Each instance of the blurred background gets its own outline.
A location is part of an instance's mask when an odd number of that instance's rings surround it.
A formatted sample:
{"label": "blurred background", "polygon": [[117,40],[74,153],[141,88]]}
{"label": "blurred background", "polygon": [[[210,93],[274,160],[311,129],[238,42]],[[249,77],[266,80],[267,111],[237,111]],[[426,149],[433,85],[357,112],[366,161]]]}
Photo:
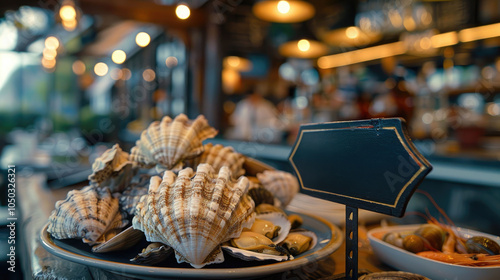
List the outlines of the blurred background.
{"label": "blurred background", "polygon": [[[0,145],[2,168],[15,162],[27,174],[40,171],[47,173],[49,186],[57,187],[71,182],[70,177],[86,179],[90,163],[111,144],[118,143],[126,150],[133,146],[140,134],[152,121],[184,113],[193,118],[203,113],[211,125],[219,129],[217,140],[282,169],[289,170],[287,156],[300,125],[304,123],[388,117],[405,118],[410,135],[419,149],[436,167],[421,188],[430,192],[455,219],[490,232],[499,232],[500,182],[500,2],[495,0],[386,0],[314,0],[310,1],[178,0],[3,0],[0,6]],[[415,200],[410,206],[420,210],[426,202]]]}

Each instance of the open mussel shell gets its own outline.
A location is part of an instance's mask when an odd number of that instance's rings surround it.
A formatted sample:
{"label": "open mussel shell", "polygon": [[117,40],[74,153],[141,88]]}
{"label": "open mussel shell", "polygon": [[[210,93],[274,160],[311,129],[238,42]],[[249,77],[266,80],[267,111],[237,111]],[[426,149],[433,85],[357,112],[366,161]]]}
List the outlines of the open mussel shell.
{"label": "open mussel shell", "polygon": [[305,252],[315,247],[318,239],[316,234],[311,231],[303,229],[296,229],[289,232],[285,239],[279,245],[287,249],[291,254],[295,256]]}
{"label": "open mussel shell", "polygon": [[135,257],[129,260],[132,262],[138,264],[149,265],[153,265],[158,264],[164,261],[168,256],[174,252],[172,248],[166,245],[159,242],[155,242],[150,244],[145,248]]}
{"label": "open mussel shell", "polygon": [[[286,216],[278,212],[271,212],[273,213],[259,214],[255,217],[258,224],[258,220],[263,220],[271,222],[275,227],[281,227],[279,228],[277,236],[266,236],[269,238],[273,241],[273,243],[277,244],[283,241],[291,230],[291,224],[289,220],[288,220]],[[258,230],[256,231],[261,231],[258,233],[262,233],[262,230]],[[253,230],[254,226],[252,226]],[[255,221],[254,224],[255,226]]]}
{"label": "open mussel shell", "polygon": [[482,253],[492,255],[499,255],[500,253],[500,245],[493,240],[487,237],[481,236],[476,236],[469,238],[465,243],[467,253]]}
{"label": "open mussel shell", "polygon": [[144,236],[143,232],[135,229],[131,226],[126,229],[100,244],[92,247],[92,252],[97,253],[103,253],[122,250],[128,249],[138,243]]}
{"label": "open mussel shell", "polygon": [[364,275],[359,278],[359,280],[392,280],[390,279],[399,280],[430,280],[429,278],[416,274],[407,272],[397,271],[386,271],[384,272],[377,272]]}

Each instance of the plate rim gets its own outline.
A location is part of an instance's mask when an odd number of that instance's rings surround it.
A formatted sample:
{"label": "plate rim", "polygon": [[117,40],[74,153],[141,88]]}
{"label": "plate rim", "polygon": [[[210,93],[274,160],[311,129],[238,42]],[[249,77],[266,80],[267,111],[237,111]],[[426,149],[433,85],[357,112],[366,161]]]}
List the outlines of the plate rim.
{"label": "plate rim", "polygon": [[[431,263],[437,264],[456,269],[472,269],[477,271],[482,270],[484,271],[489,270],[500,270],[500,266],[481,267],[473,266],[468,266],[452,264],[438,261],[423,257],[412,253],[393,245],[383,241],[377,237],[373,236],[374,233],[383,232],[388,230],[393,229],[400,231],[410,230],[415,229],[420,226],[425,224],[409,224],[407,225],[400,225],[384,227],[380,227],[369,230],[367,233],[368,238],[370,242],[374,242],[389,248],[406,254]],[[472,233],[485,236],[500,241],[500,237],[492,234],[482,232],[475,230],[462,227],[451,226],[451,227],[460,233]],[[376,250],[373,251],[377,254]]]}
{"label": "plate rim", "polygon": [[91,266],[123,275],[130,275],[143,276],[147,275],[159,277],[193,278],[202,277],[206,279],[212,278],[212,279],[229,277],[232,278],[240,278],[253,277],[273,274],[296,268],[301,267],[311,262],[320,260],[335,252],[342,244],[344,240],[344,234],[340,228],[323,218],[318,216],[304,213],[294,213],[296,214],[305,215],[312,219],[320,222],[327,226],[335,237],[331,239],[324,247],[318,250],[291,260],[269,264],[240,268],[222,268],[206,269],[184,268],[173,268],[148,266],[111,261],[85,256],[69,251],[56,245],[47,231],[48,225],[48,221],[43,227],[40,232],[40,239],[43,247],[50,253],[58,257],[83,265]]}

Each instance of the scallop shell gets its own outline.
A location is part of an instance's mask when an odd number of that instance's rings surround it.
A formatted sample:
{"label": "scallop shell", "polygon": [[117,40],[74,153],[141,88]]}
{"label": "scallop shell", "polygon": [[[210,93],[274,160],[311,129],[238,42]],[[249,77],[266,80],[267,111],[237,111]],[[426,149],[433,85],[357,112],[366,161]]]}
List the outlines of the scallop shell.
{"label": "scallop shell", "polygon": [[144,167],[150,168],[156,165],[161,169],[171,170],[184,160],[198,156],[204,151],[202,141],[208,138],[214,137],[218,132],[210,126],[204,116],[200,115],[194,120],[189,120],[186,115],[180,114],[172,120],[170,117],[166,116],[160,121],[153,122],[147,129],[143,131],[140,138],[132,149],[129,159]]}
{"label": "scallop shell", "polygon": [[287,172],[276,170],[268,170],[257,174],[257,177],[261,183],[263,187],[271,192],[281,203],[281,207],[285,208],[299,191],[299,186],[297,178],[291,174]]}
{"label": "scallop shell", "polygon": [[102,241],[101,236],[107,232],[124,227],[127,223],[122,214],[120,213],[118,199],[112,196],[109,188],[98,188],[91,186],[87,186],[80,190],[73,190],[68,193],[66,199],[58,201],[55,205],[55,210],[53,210],[49,219],[48,232],[57,239],[82,238],[84,242],[93,245]]}
{"label": "scallop shell", "polygon": [[150,244],[145,248],[135,257],[130,260],[131,262],[144,265],[153,265],[158,264],[162,262],[173,252],[172,248],[159,242],[155,242]]}
{"label": "scallop shell", "polygon": [[223,166],[217,175],[209,164],[200,164],[195,174],[191,168],[182,169],[177,176],[172,171],[165,171],[163,179],[159,185],[150,184],[149,194],[142,197],[136,209],[136,215],[133,220],[133,227],[144,232],[149,242],[160,242],[174,248],[176,256],[178,262],[187,262],[196,268],[200,268],[208,264],[223,261],[223,257],[220,244],[239,235],[244,227],[249,227],[254,221],[254,204],[251,198],[244,194],[248,187],[248,179],[243,176],[236,181],[232,181],[230,168]]}
{"label": "scallop shell", "polygon": [[148,193],[148,184],[149,186],[151,176],[147,175],[141,175],[138,180],[138,181],[133,183],[128,187],[124,190],[119,199],[120,207],[123,211],[133,216],[135,213],[135,209],[140,200],[142,196]]}
{"label": "scallop shell", "polygon": [[119,145],[115,144],[113,147],[107,150],[95,160],[92,166],[93,173],[88,178],[89,184],[98,187],[106,187],[110,188],[111,192],[119,192],[124,190],[130,182],[134,174],[133,162],[128,160],[129,154],[121,149]]}
{"label": "scallop shell", "polygon": [[138,243],[144,236],[144,235],[141,231],[137,230],[131,226],[126,229],[118,233],[111,236],[106,233],[104,235],[106,240],[102,243],[92,247],[92,252],[97,253],[103,253],[122,250],[128,249]]}
{"label": "scallop shell", "polygon": [[187,162],[187,166],[194,168],[198,165],[202,163],[208,163],[214,168],[217,173],[222,166],[227,166],[231,170],[233,178],[237,178],[243,175],[245,172],[243,165],[245,161],[245,157],[241,154],[236,152],[232,147],[228,146],[224,146],[219,144],[214,145],[211,143],[207,143],[209,144],[204,145],[204,152],[199,156]]}

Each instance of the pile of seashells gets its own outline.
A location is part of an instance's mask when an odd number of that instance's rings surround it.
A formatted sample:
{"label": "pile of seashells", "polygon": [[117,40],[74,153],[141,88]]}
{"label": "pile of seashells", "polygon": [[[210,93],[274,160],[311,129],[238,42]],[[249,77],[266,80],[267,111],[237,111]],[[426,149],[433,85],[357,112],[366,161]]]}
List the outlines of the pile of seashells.
{"label": "pile of seashells", "polygon": [[201,143],[206,139],[214,137],[217,133],[202,115],[192,121],[182,114],[173,119],[166,117],[153,123],[145,130],[129,153],[124,151],[116,144],[96,159],[92,166],[93,172],[89,177],[89,185],[79,190],[71,190],[65,199],[57,202],[48,222],[48,232],[56,239],[81,239],[90,245],[94,254],[128,249],[144,238],[151,244],[130,261],[134,263],[153,265],[163,262],[173,252],[178,262],[186,262],[197,268],[224,261],[224,251],[235,257],[247,260],[268,260],[285,261],[312,248],[318,243],[315,233],[300,228],[302,221],[299,215],[287,215],[283,210],[299,190],[297,179],[291,174],[273,169],[249,175],[245,169],[246,157],[234,151],[232,147]]}

